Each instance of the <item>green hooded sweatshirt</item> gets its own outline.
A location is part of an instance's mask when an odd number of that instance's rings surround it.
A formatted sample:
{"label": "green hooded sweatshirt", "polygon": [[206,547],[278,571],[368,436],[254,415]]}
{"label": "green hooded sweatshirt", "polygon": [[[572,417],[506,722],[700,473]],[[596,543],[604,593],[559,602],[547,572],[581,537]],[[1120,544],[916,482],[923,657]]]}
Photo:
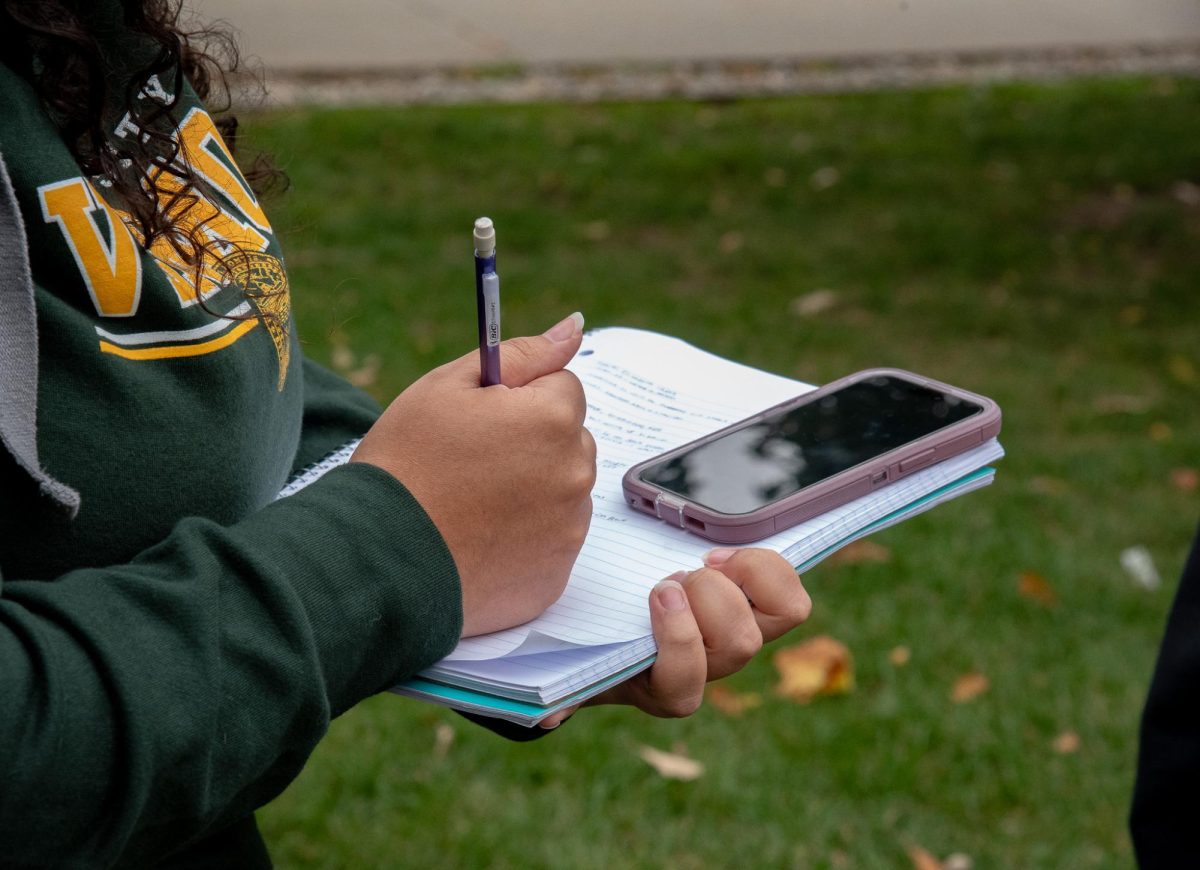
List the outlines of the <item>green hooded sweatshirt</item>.
{"label": "green hooded sweatshirt", "polygon": [[[6,866],[253,866],[269,862],[251,815],[293,779],[335,715],[437,661],[453,647],[461,629],[461,597],[455,565],[439,533],[407,490],[386,472],[363,463],[340,468],[289,499],[273,500],[288,476],[369,428],[379,411],[369,397],[304,358],[292,329],[287,279],[275,234],[205,111],[190,92],[171,94],[169,84],[155,78],[137,99],[172,102],[177,136],[213,193],[204,214],[215,244],[235,241],[248,255],[236,259],[234,282],[206,276],[199,305],[188,266],[163,243],[146,250],[103,179],[89,178],[77,165],[28,84],[0,61],[0,390],[0,749],[0,862]],[[123,118],[114,120],[114,135],[130,135]]]}

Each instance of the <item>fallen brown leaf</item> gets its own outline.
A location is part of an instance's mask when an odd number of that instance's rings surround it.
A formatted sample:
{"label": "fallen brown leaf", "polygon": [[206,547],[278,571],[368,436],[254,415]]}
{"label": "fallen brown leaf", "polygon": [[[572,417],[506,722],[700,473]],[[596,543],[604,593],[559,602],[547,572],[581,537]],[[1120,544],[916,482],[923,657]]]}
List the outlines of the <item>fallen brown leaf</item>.
{"label": "fallen brown leaf", "polygon": [[337,342],[332,346],[330,359],[333,368],[343,372],[352,368],[355,364],[356,359],[355,355],[345,343]]}
{"label": "fallen brown leaf", "polygon": [[736,252],[742,248],[744,244],[744,236],[740,231],[732,230],[721,235],[718,241],[718,250],[724,254],[731,254]]}
{"label": "fallen brown leaf", "polygon": [[1195,383],[1197,379],[1197,374],[1195,366],[1188,358],[1181,355],[1173,355],[1169,361],[1168,368],[1171,374],[1178,383],[1189,385]]}
{"label": "fallen brown leaf", "polygon": [[1180,180],[1172,188],[1172,194],[1177,201],[1184,205],[1193,206],[1200,204],[1200,187],[1186,180]]}
{"label": "fallen brown leaf", "polygon": [[1055,751],[1061,754],[1071,754],[1077,752],[1081,745],[1081,740],[1078,734],[1073,731],[1069,730],[1061,733],[1054,739],[1052,746]]}
{"label": "fallen brown leaf", "polygon": [[892,649],[889,654],[889,661],[896,667],[902,667],[908,664],[911,658],[911,653],[909,648],[903,645],[899,645]]}
{"label": "fallen brown leaf", "polygon": [[1172,486],[1176,489],[1182,492],[1189,493],[1195,492],[1200,486],[1200,471],[1194,468],[1181,467],[1173,469],[1170,473],[1170,478]]}
{"label": "fallen brown leaf", "polygon": [[1119,320],[1122,325],[1127,326],[1133,326],[1141,323],[1145,316],[1145,310],[1142,306],[1136,305],[1130,305],[1121,309],[1119,313]]}
{"label": "fallen brown leaf", "polygon": [[445,723],[438,723],[435,727],[435,742],[433,754],[436,759],[440,760],[445,758],[453,742],[455,735],[453,727]]}
{"label": "fallen brown leaf", "polygon": [[715,683],[708,686],[705,693],[706,701],[728,716],[739,717],[747,710],[759,707],[762,703],[762,696],[758,693],[741,693],[722,683]]}
{"label": "fallen brown leaf", "polygon": [[1152,441],[1163,442],[1170,440],[1173,434],[1173,431],[1170,425],[1162,421],[1158,421],[1150,425],[1148,430],[1148,434]]}
{"label": "fallen brown leaf", "polygon": [[837,303],[838,297],[834,291],[826,289],[819,289],[798,297],[791,302],[790,309],[793,314],[803,317],[816,315],[824,312],[834,307]]}
{"label": "fallen brown leaf", "polygon": [[1055,496],[1063,494],[1069,490],[1068,484],[1063,479],[1047,476],[1038,476],[1031,479],[1029,483],[1030,490],[1037,494]]}
{"label": "fallen brown leaf", "polygon": [[843,694],[852,691],[854,683],[852,658],[847,646],[830,637],[821,635],[799,644],[778,650],[772,659],[781,678],[775,688],[776,694],[800,703],[806,703],[819,695]]}
{"label": "fallen brown leaf", "polygon": [[596,220],[584,224],[581,229],[582,234],[587,240],[597,242],[607,239],[611,233],[611,229],[609,224],[602,220]]}
{"label": "fallen brown leaf", "polygon": [[1138,586],[1149,591],[1157,590],[1161,585],[1161,577],[1155,565],[1152,555],[1146,547],[1139,545],[1124,549],[1121,553],[1119,559],[1122,567],[1133,582]]}
{"label": "fallen brown leaf", "polygon": [[359,368],[345,374],[346,379],[352,384],[361,388],[367,387],[374,383],[381,367],[382,360],[379,355],[374,353],[368,355],[363,361],[363,365]]}
{"label": "fallen brown leaf", "polygon": [[1022,572],[1018,579],[1017,588],[1020,596],[1048,607],[1054,606],[1057,601],[1056,594],[1050,584],[1041,574],[1032,571]]}
{"label": "fallen brown leaf", "polygon": [[908,853],[913,866],[913,870],[942,870],[942,862],[931,853],[922,847],[914,845],[908,848]]}
{"label": "fallen brown leaf", "polygon": [[890,549],[869,539],[861,539],[852,542],[834,553],[827,559],[827,563],[837,565],[848,565],[868,563],[888,563],[892,557]]}
{"label": "fallen brown leaf", "polygon": [[647,746],[640,746],[639,752],[640,757],[660,774],[664,778],[685,781],[692,781],[703,775],[704,767],[701,763],[682,754],[666,752]]}
{"label": "fallen brown leaf", "polygon": [[987,676],[978,672],[969,672],[957,678],[952,691],[952,701],[960,704],[970,701],[986,692],[990,686],[990,682]]}
{"label": "fallen brown leaf", "polygon": [[840,171],[835,167],[829,166],[825,166],[814,171],[810,177],[810,184],[813,189],[818,191],[827,189],[836,185],[841,179]]}
{"label": "fallen brown leaf", "polygon": [[1107,394],[1097,397],[1093,402],[1093,407],[1096,412],[1102,414],[1125,414],[1138,415],[1146,413],[1154,407],[1154,401],[1149,397],[1141,395],[1119,394]]}

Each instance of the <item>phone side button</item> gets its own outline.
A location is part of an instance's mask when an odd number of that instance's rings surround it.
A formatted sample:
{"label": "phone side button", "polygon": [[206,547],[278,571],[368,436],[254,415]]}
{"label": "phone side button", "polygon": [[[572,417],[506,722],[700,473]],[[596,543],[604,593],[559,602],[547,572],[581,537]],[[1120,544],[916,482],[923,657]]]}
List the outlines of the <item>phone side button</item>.
{"label": "phone side button", "polygon": [[936,453],[936,448],[930,448],[904,460],[899,464],[899,469],[901,473],[906,473],[922,466],[930,462]]}
{"label": "phone side button", "polygon": [[[666,521],[673,521],[681,528],[685,528],[685,517],[684,510],[685,506],[682,502],[668,497],[661,493],[656,496],[654,504],[655,512],[659,519]],[[664,506],[670,511],[672,515],[665,515],[663,510]]]}

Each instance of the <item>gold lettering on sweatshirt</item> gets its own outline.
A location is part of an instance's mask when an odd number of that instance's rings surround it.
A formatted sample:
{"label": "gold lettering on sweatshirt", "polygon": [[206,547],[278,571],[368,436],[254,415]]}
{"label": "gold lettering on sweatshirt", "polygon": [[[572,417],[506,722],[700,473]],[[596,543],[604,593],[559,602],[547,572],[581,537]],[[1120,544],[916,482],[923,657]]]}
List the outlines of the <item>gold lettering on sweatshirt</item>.
{"label": "gold lettering on sweatshirt", "polygon": [[129,317],[136,313],[140,301],[142,274],[138,247],[119,212],[104,201],[84,178],[74,178],[38,188],[44,219],[59,226],[72,253],[97,312],[103,317]]}
{"label": "gold lettering on sweatshirt", "polygon": [[198,187],[186,192],[177,176],[168,169],[154,169],[149,178],[174,231],[154,238],[147,248],[139,226],[129,213],[107,203],[90,181],[79,176],[38,188],[44,219],[58,225],[78,267],[99,317],[130,317],[138,313],[142,284],[141,250],[147,251],[183,309],[195,305],[230,284],[243,288],[250,317],[211,327],[120,335],[98,327],[100,351],[135,360],[164,359],[207,354],[227,347],[261,322],[272,340],[279,365],[278,389],[284,388],[290,354],[288,332],[291,311],[289,288],[282,262],[267,252],[271,227],[263,208],[239,170],[210,116],[198,107],[187,113],[176,132],[180,146],[177,158],[198,177]]}

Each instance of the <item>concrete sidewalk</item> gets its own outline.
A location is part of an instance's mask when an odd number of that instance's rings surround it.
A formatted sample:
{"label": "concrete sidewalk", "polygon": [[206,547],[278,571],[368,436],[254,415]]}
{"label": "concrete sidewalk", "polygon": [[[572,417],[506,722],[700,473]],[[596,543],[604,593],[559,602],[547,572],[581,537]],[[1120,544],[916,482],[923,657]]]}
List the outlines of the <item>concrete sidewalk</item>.
{"label": "concrete sidewalk", "polygon": [[735,59],[750,61],[878,55],[1175,44],[1200,40],[1200,0],[694,0],[656,3],[651,0],[523,0],[506,3],[484,0],[192,0],[191,5],[202,18],[223,17],[241,31],[245,54],[257,57],[268,71],[361,70],[530,64],[608,64]]}

